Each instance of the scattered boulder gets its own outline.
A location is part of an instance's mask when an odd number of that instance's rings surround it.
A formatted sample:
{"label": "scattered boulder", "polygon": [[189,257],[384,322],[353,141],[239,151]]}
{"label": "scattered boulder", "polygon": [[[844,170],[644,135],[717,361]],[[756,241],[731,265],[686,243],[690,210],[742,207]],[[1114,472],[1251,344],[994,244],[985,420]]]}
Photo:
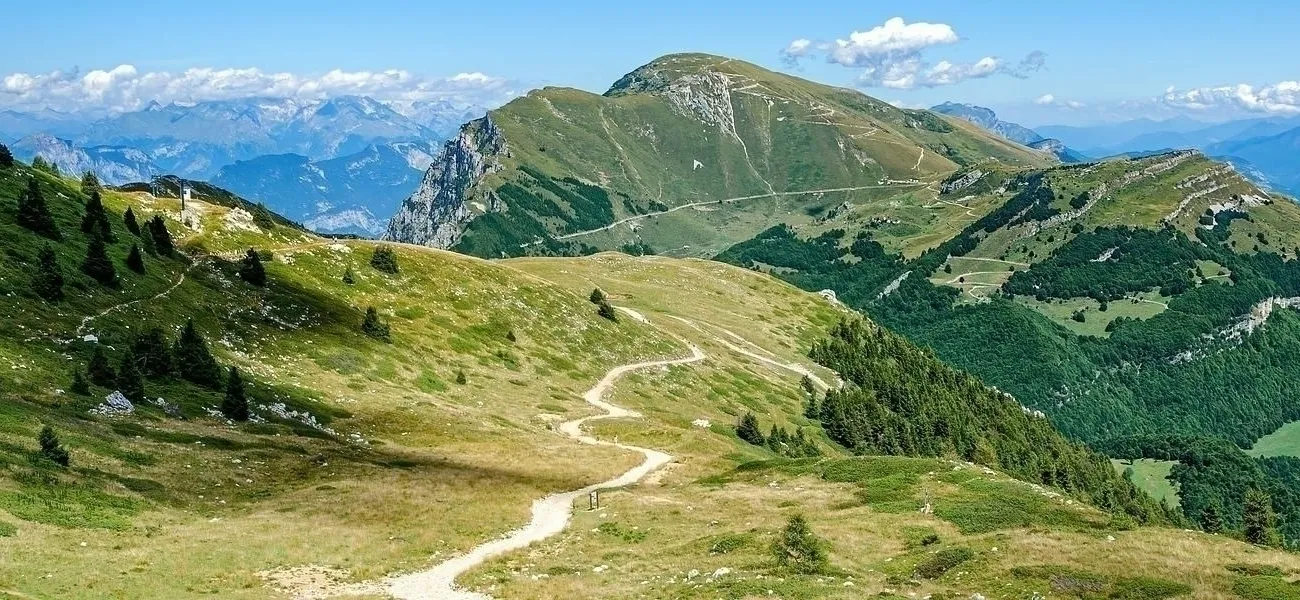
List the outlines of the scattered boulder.
{"label": "scattered boulder", "polygon": [[133,404],[119,391],[114,391],[106,397],[104,402],[91,409],[89,413],[107,416],[118,416],[132,414],[135,408]]}

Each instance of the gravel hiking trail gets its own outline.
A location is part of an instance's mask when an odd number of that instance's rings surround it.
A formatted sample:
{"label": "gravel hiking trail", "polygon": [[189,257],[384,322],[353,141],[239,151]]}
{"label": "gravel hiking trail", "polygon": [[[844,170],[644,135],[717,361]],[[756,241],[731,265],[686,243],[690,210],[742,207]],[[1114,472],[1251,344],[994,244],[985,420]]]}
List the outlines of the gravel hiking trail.
{"label": "gravel hiking trail", "polygon": [[478,546],[466,553],[441,563],[427,570],[391,578],[386,581],[388,594],[402,600],[489,600],[490,596],[457,588],[454,581],[457,577],[492,557],[528,546],[563,531],[571,518],[575,500],[599,489],[624,487],[636,483],[648,474],[670,462],[672,457],[660,451],[600,440],[582,432],[582,426],[589,421],[605,419],[641,417],[638,413],[606,402],[602,399],[619,377],[635,370],[693,363],[704,359],[705,355],[697,346],[688,343],[692,355],[684,358],[636,363],[614,367],[593,387],[583,395],[584,401],[606,412],[562,423],[558,430],[583,444],[604,445],[641,453],[646,457],[640,465],[611,480],[571,491],[550,495],[533,502],[529,524],[504,536]]}

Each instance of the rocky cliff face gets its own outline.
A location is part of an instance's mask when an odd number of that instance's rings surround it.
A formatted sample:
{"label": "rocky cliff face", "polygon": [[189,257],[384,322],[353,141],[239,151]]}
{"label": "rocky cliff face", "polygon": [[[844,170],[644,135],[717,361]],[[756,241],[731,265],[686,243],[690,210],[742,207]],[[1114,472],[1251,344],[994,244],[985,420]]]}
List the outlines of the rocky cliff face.
{"label": "rocky cliff face", "polygon": [[403,204],[389,222],[384,239],[431,246],[446,249],[458,242],[466,225],[480,213],[503,208],[494,198],[487,198],[486,202],[472,207],[469,197],[486,175],[501,169],[500,158],[509,156],[506,140],[489,115],[465,124],[455,138],[447,142],[424,175],[419,187]]}

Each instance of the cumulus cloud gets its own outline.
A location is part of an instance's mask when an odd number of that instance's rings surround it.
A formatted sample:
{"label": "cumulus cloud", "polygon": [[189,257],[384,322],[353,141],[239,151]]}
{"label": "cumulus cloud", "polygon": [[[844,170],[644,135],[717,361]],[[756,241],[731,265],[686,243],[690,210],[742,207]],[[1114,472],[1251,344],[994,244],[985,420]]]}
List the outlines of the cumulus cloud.
{"label": "cumulus cloud", "polygon": [[256,68],[193,68],[180,72],[141,72],[131,65],[121,65],[108,70],[93,70],[86,72],[58,70],[41,74],[13,73],[0,80],[0,107],[18,110],[42,110],[119,112],[139,109],[150,103],[191,102],[257,97],[292,98],[311,100],[347,95],[364,95],[391,101],[450,100],[478,104],[498,104],[515,95],[515,82],[478,72],[462,73],[442,78],[417,75],[404,70],[364,71],[333,70],[316,77],[284,72],[265,72]]}
{"label": "cumulus cloud", "polygon": [[1034,104],[1041,106],[1055,106],[1073,109],[1079,109],[1086,106],[1084,103],[1073,100],[1058,99],[1055,95],[1049,93],[1041,96],[1034,100]]}
{"label": "cumulus cloud", "polygon": [[1183,90],[1170,86],[1159,100],[1170,107],[1198,111],[1221,110],[1236,110],[1257,113],[1286,114],[1300,114],[1300,81],[1283,81],[1270,85],[1258,86],[1242,84],[1195,88]]}
{"label": "cumulus cloud", "polygon": [[1016,63],[1010,63],[996,56],[989,56],[967,63],[944,60],[929,62],[922,55],[927,49],[958,43],[961,39],[951,26],[943,23],[907,22],[898,16],[866,31],[854,31],[845,39],[837,39],[832,42],[815,43],[805,38],[795,39],[780,54],[787,64],[796,65],[800,60],[821,54],[830,63],[861,70],[857,83],[865,87],[884,87],[898,89],[952,85],[966,80],[1001,75],[1023,78],[1044,67],[1046,55],[1040,51],[1034,51]]}

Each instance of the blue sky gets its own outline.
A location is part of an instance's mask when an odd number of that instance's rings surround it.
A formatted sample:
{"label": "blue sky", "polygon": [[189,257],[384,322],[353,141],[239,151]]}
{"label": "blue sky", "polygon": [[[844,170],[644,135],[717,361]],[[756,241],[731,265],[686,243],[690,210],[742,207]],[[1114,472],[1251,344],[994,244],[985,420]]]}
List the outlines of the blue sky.
{"label": "blue sky", "polygon": [[[538,85],[568,85],[599,92],[625,72],[657,56],[678,51],[702,51],[732,56],[828,83],[858,87],[873,96],[914,107],[952,100],[983,104],[1032,124],[1189,112],[1208,118],[1253,111],[1263,114],[1292,110],[1285,90],[1274,90],[1273,102],[1257,103],[1223,87],[1247,83],[1260,92],[1280,82],[1300,80],[1300,38],[1292,31],[1300,19],[1300,2],[1227,3],[1196,0],[1131,2],[916,1],[908,2],[703,2],[697,1],[536,3],[516,0],[436,2],[227,1],[208,3],[120,0],[112,2],[12,2],[0,23],[0,37],[11,50],[0,55],[0,76],[22,73],[33,77],[10,80],[9,99],[53,84],[36,76],[61,71],[64,78],[131,64],[135,71],[113,85],[155,72],[179,73],[191,68],[255,68],[264,74],[287,73],[309,80],[329,72],[372,73],[393,69],[410,74],[387,91],[419,79],[427,91],[449,89],[454,97],[481,95],[485,102]],[[985,56],[1012,64],[1035,52],[1046,53],[1044,68],[1012,76],[1009,69],[934,87],[894,88],[864,85],[862,60],[844,67],[815,52],[792,69],[780,54],[794,39],[808,39],[813,48],[882,26],[891,17],[948,27],[957,37],[915,51],[923,72],[941,62],[972,67]],[[1212,89],[1173,109],[1166,103],[1150,103],[1172,85],[1179,92]],[[462,73],[486,75],[490,90],[476,90],[465,78],[453,86],[446,79]],[[866,64],[901,57],[867,57]],[[209,76],[201,85],[224,86]],[[116,89],[101,101],[111,104]]]}

